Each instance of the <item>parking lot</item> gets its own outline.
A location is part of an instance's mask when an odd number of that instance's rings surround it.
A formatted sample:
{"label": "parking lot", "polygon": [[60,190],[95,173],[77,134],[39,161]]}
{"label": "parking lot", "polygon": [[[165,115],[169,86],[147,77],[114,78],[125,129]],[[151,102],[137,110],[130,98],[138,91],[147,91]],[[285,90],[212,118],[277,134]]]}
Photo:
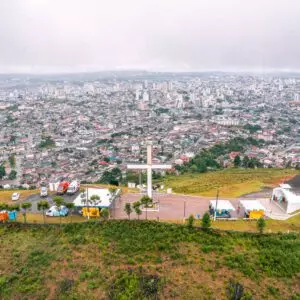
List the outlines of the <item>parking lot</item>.
{"label": "parking lot", "polygon": [[[41,201],[41,200],[45,200],[48,201],[50,206],[55,205],[53,201],[53,199],[56,195],[57,194],[49,195],[46,197],[42,197],[38,194],[35,195],[30,196],[25,200],[22,202],[30,202],[32,205],[31,209],[27,211],[29,211],[33,213],[35,213],[39,212],[37,208],[37,203]],[[63,196],[65,202],[73,202],[76,197],[78,196],[79,192],[74,195],[62,195],[62,198]]]}

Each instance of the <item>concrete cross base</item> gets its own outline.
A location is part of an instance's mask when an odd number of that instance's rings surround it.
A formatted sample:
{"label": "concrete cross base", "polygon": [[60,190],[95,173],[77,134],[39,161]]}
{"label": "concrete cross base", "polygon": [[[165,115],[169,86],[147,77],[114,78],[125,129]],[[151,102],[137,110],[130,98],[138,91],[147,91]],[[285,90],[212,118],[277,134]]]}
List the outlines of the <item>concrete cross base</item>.
{"label": "concrete cross base", "polygon": [[157,203],[153,204],[153,207],[149,207],[146,209],[145,207],[143,207],[140,209],[144,212],[146,212],[147,209],[147,213],[148,212],[159,212],[159,205],[160,204]]}

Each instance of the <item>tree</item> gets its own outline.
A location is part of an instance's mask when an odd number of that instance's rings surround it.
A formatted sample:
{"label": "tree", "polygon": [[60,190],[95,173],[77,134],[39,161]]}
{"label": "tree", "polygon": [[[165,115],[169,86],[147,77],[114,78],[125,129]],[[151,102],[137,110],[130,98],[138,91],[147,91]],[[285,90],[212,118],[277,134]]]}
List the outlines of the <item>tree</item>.
{"label": "tree", "polygon": [[142,202],[138,201],[133,203],[133,208],[135,212],[138,217],[138,220],[141,214],[142,214],[142,210],[140,209],[141,203]]}
{"label": "tree", "polygon": [[9,175],[9,180],[13,180],[16,179],[17,175],[17,172],[14,170],[12,170]]}
{"label": "tree", "polygon": [[211,227],[211,220],[210,216],[208,212],[206,212],[203,216],[201,224],[203,229],[207,230],[208,229]]}
{"label": "tree", "polygon": [[262,217],[260,217],[257,221],[257,228],[260,234],[262,234],[266,226],[266,223],[264,218]]}
{"label": "tree", "polygon": [[[100,201],[101,203],[100,199],[101,198],[97,195],[92,195],[88,201],[90,201],[93,206],[96,207],[96,206]],[[89,210],[88,212],[88,217],[89,215]],[[93,209],[92,212],[94,211]]]}
{"label": "tree", "polygon": [[100,215],[103,220],[107,220],[109,217],[109,209],[108,208],[105,208],[101,209]]}
{"label": "tree", "polygon": [[130,203],[126,203],[124,209],[124,210],[128,216],[129,220],[130,219],[130,215],[132,212],[132,208]]}
{"label": "tree", "polygon": [[101,198],[97,195],[92,195],[90,198],[90,199],[94,205],[95,207],[97,203],[97,202],[101,202],[100,199]]}
{"label": "tree", "polygon": [[255,160],[252,158],[251,158],[248,163],[248,168],[255,168],[256,164],[255,166]]}
{"label": "tree", "polygon": [[49,209],[49,205],[48,201],[41,200],[41,201],[37,203],[37,207],[39,211],[42,210],[43,216],[44,224],[46,223],[45,220],[45,210]]}
{"label": "tree", "polygon": [[188,218],[187,222],[188,222],[187,226],[190,228],[191,228],[195,225],[194,224],[195,219],[193,215],[191,214]]}
{"label": "tree", "polygon": [[57,209],[59,213],[60,223],[60,227],[61,225],[61,210],[62,206],[64,203],[64,198],[60,196],[55,196],[53,199],[54,203],[55,202]]}
{"label": "tree", "polygon": [[239,155],[236,155],[234,159],[234,165],[235,167],[239,167],[241,164],[241,159]]}
{"label": "tree", "polygon": [[32,203],[28,202],[25,202],[21,204],[21,207],[23,210],[24,223],[28,222],[27,221],[26,216],[27,218],[27,210],[32,207]]}
{"label": "tree", "polygon": [[3,210],[7,210],[8,208],[8,204],[4,203],[0,203],[0,211]]}
{"label": "tree", "polygon": [[110,161],[109,157],[104,157],[103,161],[105,161],[107,163],[111,162]]}
{"label": "tree", "polygon": [[16,166],[16,159],[14,154],[9,157],[9,161],[11,168],[15,168]]}
{"label": "tree", "polygon": [[87,194],[86,196],[86,194],[85,189],[80,189],[80,195],[82,202],[85,202]]}
{"label": "tree", "polygon": [[[12,204],[14,205],[10,205],[6,208],[10,211],[19,211],[20,209],[20,205],[18,204]],[[0,209],[1,211],[1,206]]]}
{"label": "tree", "polygon": [[89,214],[88,203],[89,205],[88,201],[89,202],[86,191],[85,189],[80,189],[80,194],[81,202],[83,202],[88,211],[87,217],[89,220]]}
{"label": "tree", "polygon": [[5,175],[6,177],[6,172],[4,166],[2,165],[0,165],[0,179],[2,179]]}
{"label": "tree", "polygon": [[248,124],[245,125],[244,128],[245,129],[249,131],[250,133],[251,134],[252,134],[262,129],[261,126],[257,125],[252,125],[248,123]]}
{"label": "tree", "polygon": [[44,140],[42,136],[42,139],[39,145],[40,148],[51,148],[55,147],[55,141],[49,136],[45,137]]}
{"label": "tree", "polygon": [[115,210],[116,194],[118,189],[115,187],[111,187],[110,186],[109,191],[111,195],[110,201],[113,205],[113,209],[114,213],[113,214],[113,218],[115,218]]}
{"label": "tree", "polygon": [[75,206],[73,202],[67,202],[69,203],[65,203],[66,209],[67,207],[70,212],[70,221],[72,224],[72,219],[74,207]]}
{"label": "tree", "polygon": [[146,221],[147,219],[147,209],[150,203],[152,203],[152,199],[147,195],[144,195],[140,200],[141,204],[145,207],[146,211]]}
{"label": "tree", "polygon": [[248,156],[244,156],[243,163],[242,161],[242,165],[244,168],[248,168],[249,162],[249,157]]}

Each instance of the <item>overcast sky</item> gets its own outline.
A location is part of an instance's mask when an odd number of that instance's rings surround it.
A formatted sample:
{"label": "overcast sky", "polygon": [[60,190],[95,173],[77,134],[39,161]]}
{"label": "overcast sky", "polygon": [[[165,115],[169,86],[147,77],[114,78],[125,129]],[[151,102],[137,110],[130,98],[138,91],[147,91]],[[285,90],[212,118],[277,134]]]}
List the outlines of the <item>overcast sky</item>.
{"label": "overcast sky", "polygon": [[135,69],[183,71],[220,70],[264,70],[277,69],[300,70],[300,0],[0,0],[0,72],[63,72],[94,71],[111,69]]}

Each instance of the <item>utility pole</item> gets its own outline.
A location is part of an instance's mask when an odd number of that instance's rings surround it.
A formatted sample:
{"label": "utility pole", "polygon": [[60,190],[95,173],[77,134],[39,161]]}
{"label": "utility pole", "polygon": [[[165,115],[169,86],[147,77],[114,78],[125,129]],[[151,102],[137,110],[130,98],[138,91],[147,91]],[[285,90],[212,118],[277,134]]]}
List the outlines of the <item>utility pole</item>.
{"label": "utility pole", "polygon": [[186,215],[186,201],[184,201],[184,219]]}
{"label": "utility pole", "polygon": [[216,204],[214,214],[214,221],[216,221],[216,217],[218,204],[219,193],[219,189],[217,189],[216,202]]}
{"label": "utility pole", "polygon": [[89,203],[88,190],[88,185],[87,188],[87,200],[86,198],[87,204],[87,209],[88,221],[90,219],[89,210]]}

